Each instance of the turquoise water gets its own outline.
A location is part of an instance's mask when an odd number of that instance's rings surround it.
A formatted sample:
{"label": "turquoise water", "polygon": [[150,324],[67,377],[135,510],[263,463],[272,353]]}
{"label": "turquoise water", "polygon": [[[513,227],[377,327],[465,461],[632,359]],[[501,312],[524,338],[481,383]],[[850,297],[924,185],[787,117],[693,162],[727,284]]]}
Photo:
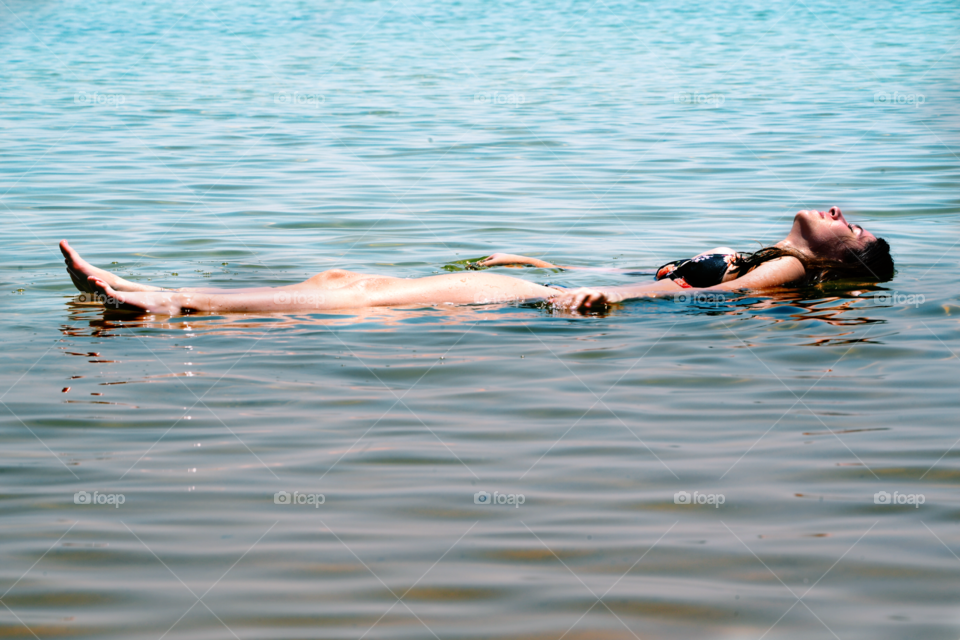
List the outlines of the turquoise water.
{"label": "turquoise water", "polygon": [[[960,193],[960,19],[954,3],[586,3],[258,2],[78,3],[3,0],[0,9],[0,207],[7,225],[0,274],[4,299],[0,407],[0,636],[16,638],[864,638],[960,638],[960,446],[957,429]],[[77,301],[55,243],[67,237],[89,260],[132,279],[170,286],[247,286],[291,283],[332,267],[419,277],[498,250],[536,255],[562,264],[647,269],[721,244],[747,250],[782,239],[796,210],[834,206],[893,245],[899,275],[881,287],[803,291],[706,303],[637,300],[596,317],[572,317],[530,305],[399,309],[279,316],[133,317]],[[533,270],[501,272],[571,286],[636,281],[613,273]]]}

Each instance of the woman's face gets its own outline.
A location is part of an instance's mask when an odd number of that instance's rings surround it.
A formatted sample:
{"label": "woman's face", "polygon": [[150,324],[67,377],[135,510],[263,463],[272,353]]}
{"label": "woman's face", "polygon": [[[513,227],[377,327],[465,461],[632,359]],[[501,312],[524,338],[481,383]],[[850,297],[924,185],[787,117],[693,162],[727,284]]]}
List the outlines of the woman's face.
{"label": "woman's face", "polygon": [[849,224],[838,207],[834,206],[826,212],[811,210],[802,210],[795,217],[792,229],[782,244],[787,244],[804,253],[827,259],[840,259],[846,247],[861,248],[876,240],[875,236],[861,227]]}

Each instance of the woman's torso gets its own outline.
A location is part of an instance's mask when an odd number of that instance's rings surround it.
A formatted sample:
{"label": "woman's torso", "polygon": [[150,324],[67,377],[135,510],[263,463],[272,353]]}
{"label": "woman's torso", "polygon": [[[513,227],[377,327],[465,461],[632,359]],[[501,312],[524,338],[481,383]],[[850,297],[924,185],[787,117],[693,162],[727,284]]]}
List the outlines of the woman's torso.
{"label": "woman's torso", "polygon": [[734,279],[739,275],[734,273],[733,265],[738,256],[737,252],[727,247],[720,247],[700,254],[692,258],[667,263],[659,268],[655,276],[656,280],[670,279],[684,288],[707,288]]}

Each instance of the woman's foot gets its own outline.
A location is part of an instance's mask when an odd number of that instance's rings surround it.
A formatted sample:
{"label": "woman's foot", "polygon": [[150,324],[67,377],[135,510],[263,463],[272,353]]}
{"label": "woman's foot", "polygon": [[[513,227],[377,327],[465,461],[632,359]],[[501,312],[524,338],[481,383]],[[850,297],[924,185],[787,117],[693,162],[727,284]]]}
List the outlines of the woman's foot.
{"label": "woman's foot", "polygon": [[128,281],[105,270],[95,267],[86,261],[70,246],[66,240],[62,240],[59,245],[65,259],[68,273],[78,290],[89,293],[96,293],[96,289],[90,281],[90,277],[96,277],[117,291],[126,292],[142,292],[161,291],[159,287],[138,284]]}
{"label": "woman's foot", "polygon": [[138,292],[128,292],[118,291],[101,278],[92,275],[87,279],[92,292],[107,308],[117,309],[122,308],[172,316],[181,314],[183,309],[182,304],[183,295],[177,292],[168,291]]}

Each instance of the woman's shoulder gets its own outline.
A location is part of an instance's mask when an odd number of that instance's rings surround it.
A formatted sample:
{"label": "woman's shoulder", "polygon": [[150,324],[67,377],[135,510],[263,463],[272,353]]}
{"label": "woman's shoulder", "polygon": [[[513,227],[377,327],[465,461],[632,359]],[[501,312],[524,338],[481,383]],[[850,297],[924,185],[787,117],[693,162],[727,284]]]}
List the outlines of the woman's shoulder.
{"label": "woman's shoulder", "polygon": [[752,267],[743,274],[738,273],[736,277],[723,281],[718,288],[727,289],[763,289],[783,286],[800,281],[805,277],[805,268],[802,262],[794,256],[785,255],[772,258]]}

